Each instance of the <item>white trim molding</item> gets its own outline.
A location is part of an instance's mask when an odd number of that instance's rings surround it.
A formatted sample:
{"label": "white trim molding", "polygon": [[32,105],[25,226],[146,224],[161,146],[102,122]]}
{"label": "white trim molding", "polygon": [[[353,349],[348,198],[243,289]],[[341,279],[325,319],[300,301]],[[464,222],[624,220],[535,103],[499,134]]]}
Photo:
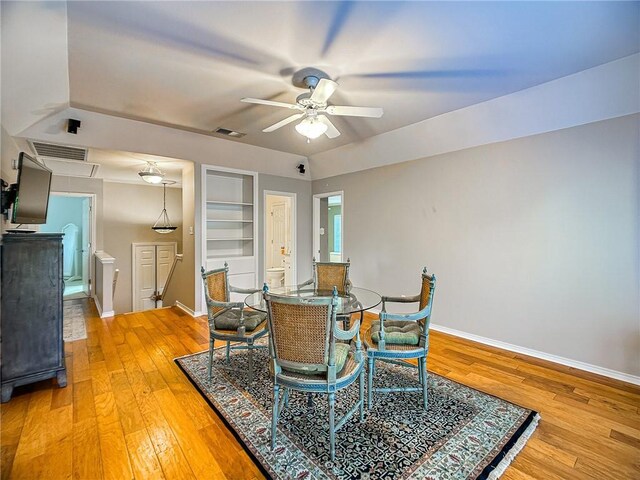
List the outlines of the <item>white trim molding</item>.
{"label": "white trim molding", "polygon": [[175,306],[183,311],[192,317],[196,318],[197,317],[204,315],[204,312],[197,312],[190,308],[185,305],[179,301],[176,300],[175,305]]}
{"label": "white trim molding", "polygon": [[99,314],[100,318],[104,318],[111,317],[115,316],[115,312],[113,310],[109,311],[102,311],[102,307],[100,304],[98,297],[95,295],[93,295],[92,298],[93,299]]}
{"label": "white trim molding", "polygon": [[636,385],[640,385],[640,377],[575,360],[543,352],[472,334],[436,324],[431,324],[431,329],[458,337],[505,350],[537,358],[551,362],[611,378]]}

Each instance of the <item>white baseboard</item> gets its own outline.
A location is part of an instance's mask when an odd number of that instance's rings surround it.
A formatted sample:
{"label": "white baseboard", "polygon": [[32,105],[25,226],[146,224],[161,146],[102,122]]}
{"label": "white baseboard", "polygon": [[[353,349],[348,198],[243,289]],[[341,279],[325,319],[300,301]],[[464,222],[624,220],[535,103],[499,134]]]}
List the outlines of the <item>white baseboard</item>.
{"label": "white baseboard", "polygon": [[431,324],[431,329],[458,337],[464,338],[475,342],[522,354],[559,364],[626,382],[640,386],[640,377],[575,360],[535,350],[480,336],[464,332],[447,327],[435,324]]}
{"label": "white baseboard", "polygon": [[115,315],[115,313],[113,310],[109,311],[103,311],[100,303],[97,296],[93,294],[92,298],[94,301],[100,317],[101,318],[111,317]]}
{"label": "white baseboard", "polygon": [[96,295],[92,295],[92,299],[93,299],[97,309],[100,316],[102,316],[102,308],[100,303]]}
{"label": "white baseboard", "polygon": [[179,308],[185,312],[186,313],[193,317],[198,317],[204,315],[204,313],[202,312],[196,312],[182,303],[176,300],[175,305],[175,306]]}

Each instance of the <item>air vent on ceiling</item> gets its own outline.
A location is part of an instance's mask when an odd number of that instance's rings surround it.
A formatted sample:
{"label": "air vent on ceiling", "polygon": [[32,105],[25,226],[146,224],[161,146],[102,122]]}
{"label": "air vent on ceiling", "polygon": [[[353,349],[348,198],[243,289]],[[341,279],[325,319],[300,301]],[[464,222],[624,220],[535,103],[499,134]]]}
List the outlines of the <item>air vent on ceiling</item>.
{"label": "air vent on ceiling", "polygon": [[76,161],[87,161],[87,149],[47,143],[36,141],[30,141],[35,153],[39,157],[51,158]]}
{"label": "air vent on ceiling", "polygon": [[100,165],[92,163],[73,160],[65,160],[46,157],[40,157],[41,161],[56,175],[63,176],[81,177],[92,178],[96,176]]}
{"label": "air vent on ceiling", "polygon": [[245,133],[238,132],[231,130],[223,128],[219,128],[215,130],[215,133],[236,138],[240,138],[246,135]]}

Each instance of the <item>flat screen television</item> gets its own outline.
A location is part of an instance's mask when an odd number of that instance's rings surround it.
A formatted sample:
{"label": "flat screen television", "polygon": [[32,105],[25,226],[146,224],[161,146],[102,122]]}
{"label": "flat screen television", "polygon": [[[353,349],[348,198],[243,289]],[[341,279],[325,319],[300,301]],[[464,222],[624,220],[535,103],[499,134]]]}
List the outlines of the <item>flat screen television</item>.
{"label": "flat screen television", "polygon": [[46,223],[52,174],[52,171],[47,168],[25,153],[21,152],[19,157],[18,168],[18,177],[16,197],[13,207],[12,218],[12,223],[27,224],[42,224]]}

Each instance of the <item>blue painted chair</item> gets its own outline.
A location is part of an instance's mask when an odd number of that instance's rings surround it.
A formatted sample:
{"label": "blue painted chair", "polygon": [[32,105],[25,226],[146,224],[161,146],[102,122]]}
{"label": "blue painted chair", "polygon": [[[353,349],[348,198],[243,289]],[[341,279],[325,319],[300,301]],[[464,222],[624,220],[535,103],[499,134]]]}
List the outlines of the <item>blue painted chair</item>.
{"label": "blue painted chair", "polygon": [[[245,308],[243,302],[230,302],[230,292],[247,294],[256,293],[260,289],[244,289],[230,286],[228,280],[228,266],[226,261],[223,268],[206,271],[202,267],[201,269],[208,312],[208,320],[210,333],[208,375],[212,378],[212,365],[215,340],[226,342],[226,362],[230,367],[230,349],[248,349],[248,372],[249,382],[253,381],[253,350],[259,348],[266,348],[254,345],[257,340],[267,334],[266,314]],[[234,345],[237,341],[242,345]]]}
{"label": "blue painted chair", "polygon": [[[374,321],[363,337],[367,351],[368,367],[368,409],[372,406],[374,392],[384,393],[397,392],[422,391],[423,397],[423,408],[427,410],[428,403],[426,362],[429,343],[429,328],[436,281],[435,275],[429,275],[425,266],[422,275],[422,286],[420,294],[409,297],[382,297],[382,311],[379,316],[379,321]],[[419,387],[399,387],[373,388],[373,378],[375,374],[375,361],[378,360],[392,363],[407,367],[416,368],[413,364],[406,362],[413,359],[417,360]],[[393,314],[386,312],[386,304],[391,302],[400,303],[410,303],[419,302],[419,312],[407,314]]]}
{"label": "blue painted chair", "polygon": [[[345,262],[317,262],[314,256],[313,261],[313,277],[298,286],[301,287],[309,285],[313,285],[315,290],[331,292],[335,286],[339,295],[348,295],[352,285],[349,278],[350,258]],[[345,329],[349,329],[350,315],[338,315],[338,320],[342,321]],[[360,320],[362,323],[362,315]]]}
{"label": "blue painted chair", "polygon": [[[267,305],[270,336],[269,344],[271,361],[270,369],[273,375],[273,408],[272,415],[271,448],[275,448],[277,425],[281,412],[288,402],[290,389],[308,393],[326,394],[328,396],[330,451],[331,460],[335,460],[335,432],[344,425],[357,410],[363,422],[364,408],[364,358],[359,334],[360,322],[356,321],[349,331],[342,330],[336,323],[337,290],[333,289],[333,296],[306,298],[271,295],[265,285],[264,297]],[[335,397],[337,391],[350,386],[359,378],[359,401],[339,420],[335,422]],[[355,349],[348,343],[340,343],[335,340],[351,340],[355,338]]]}

